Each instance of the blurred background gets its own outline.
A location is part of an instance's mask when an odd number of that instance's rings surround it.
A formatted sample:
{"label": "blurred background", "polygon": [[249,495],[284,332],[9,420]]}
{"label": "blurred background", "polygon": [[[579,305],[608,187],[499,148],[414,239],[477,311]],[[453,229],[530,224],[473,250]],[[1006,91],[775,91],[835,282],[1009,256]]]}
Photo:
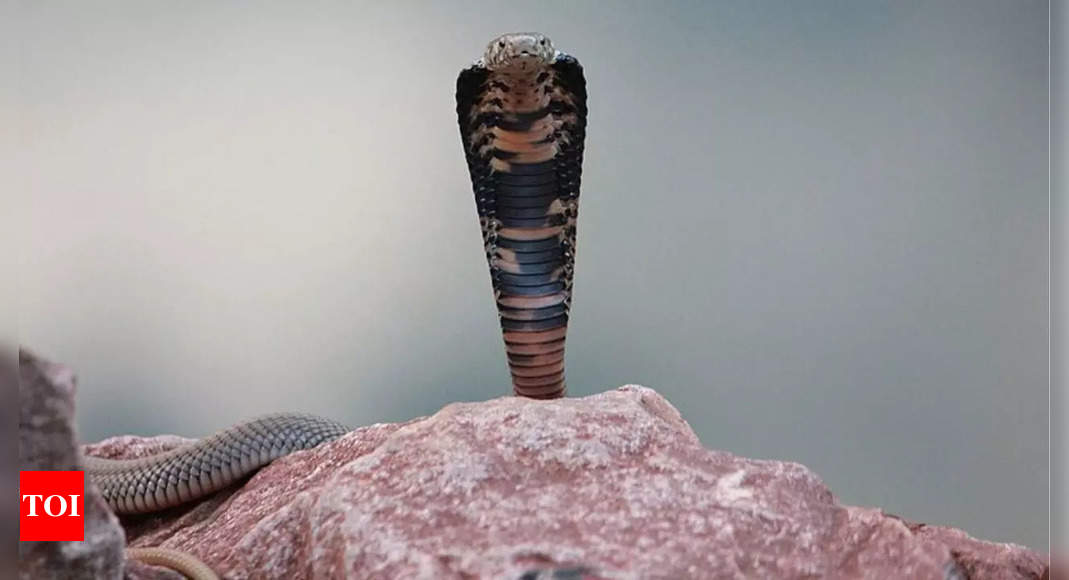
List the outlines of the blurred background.
{"label": "blurred background", "polygon": [[577,278],[567,357],[569,394],[580,397],[634,382],[655,388],[679,408],[706,445],[751,457],[797,460],[818,472],[843,502],[872,506],[927,523],[959,526],[979,537],[1047,549],[1047,468],[1047,2],[721,2],[255,3],[46,2],[22,4],[16,86],[4,99],[26,144],[14,154],[29,177],[19,198],[21,343],[75,368],[80,377],[78,417],[85,441],[123,433],[203,435],[252,414],[301,409],[360,425],[430,414],[449,402],[506,396],[511,388],[454,113],[455,77],[499,32],[541,30],[585,65],[590,95],[589,131],[580,212]]}

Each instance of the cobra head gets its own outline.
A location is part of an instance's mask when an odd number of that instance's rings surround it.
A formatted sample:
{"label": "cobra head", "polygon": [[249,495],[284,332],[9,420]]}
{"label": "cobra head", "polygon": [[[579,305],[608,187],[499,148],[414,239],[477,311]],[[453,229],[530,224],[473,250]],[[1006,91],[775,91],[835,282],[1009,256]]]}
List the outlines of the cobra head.
{"label": "cobra head", "polygon": [[510,33],[499,36],[489,43],[483,57],[483,63],[490,71],[519,70],[531,70],[537,67],[552,64],[556,56],[556,52],[550,39],[541,33]]}

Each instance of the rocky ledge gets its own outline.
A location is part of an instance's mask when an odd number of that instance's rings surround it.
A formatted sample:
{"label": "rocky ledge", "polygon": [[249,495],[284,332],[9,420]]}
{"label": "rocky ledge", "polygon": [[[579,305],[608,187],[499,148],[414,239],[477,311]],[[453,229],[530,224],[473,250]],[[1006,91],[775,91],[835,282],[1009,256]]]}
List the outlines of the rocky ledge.
{"label": "rocky ledge", "polygon": [[[1023,547],[978,541],[958,530],[907,522],[876,509],[840,505],[815,473],[797,463],[748,459],[703,447],[680,413],[653,389],[627,385],[599,395],[546,402],[507,397],[483,402],[451,404],[432,416],[397,424],[379,424],[360,428],[334,442],[277,460],[241,485],[195,505],[122,521],[130,546],[163,546],[191,552],[227,578],[528,578],[791,578],[1038,579],[1047,573],[1048,557]],[[88,446],[93,455],[132,457],[159,452],[188,441],[172,436],[145,438],[123,436]],[[127,578],[164,577],[162,570],[140,567],[126,569]]]}

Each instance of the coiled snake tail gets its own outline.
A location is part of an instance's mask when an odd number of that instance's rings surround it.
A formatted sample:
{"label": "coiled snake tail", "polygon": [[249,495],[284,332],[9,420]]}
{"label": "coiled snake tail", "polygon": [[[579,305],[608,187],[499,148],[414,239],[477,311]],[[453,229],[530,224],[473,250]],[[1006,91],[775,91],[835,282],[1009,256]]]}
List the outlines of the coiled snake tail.
{"label": "coiled snake tail", "polygon": [[172,549],[156,547],[148,548],[126,548],[125,553],[127,559],[139,561],[149,565],[163,566],[174,570],[184,575],[190,580],[219,580],[219,576],[208,566],[202,561],[188,553]]}

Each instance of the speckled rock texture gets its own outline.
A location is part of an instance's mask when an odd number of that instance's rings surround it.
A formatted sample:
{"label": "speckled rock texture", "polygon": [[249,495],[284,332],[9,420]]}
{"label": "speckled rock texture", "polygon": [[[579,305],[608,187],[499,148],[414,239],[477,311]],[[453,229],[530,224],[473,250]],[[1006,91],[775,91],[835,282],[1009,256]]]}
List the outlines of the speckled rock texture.
{"label": "speckled rock texture", "polygon": [[1016,578],[1043,578],[1049,565],[1049,558],[1016,545],[996,543],[975,539],[958,529],[906,522],[908,526],[918,538],[943,544],[948,548],[966,578],[973,579]]}
{"label": "speckled rock texture", "polygon": [[[815,473],[796,463],[754,460],[704,448],[677,410],[652,389],[627,386],[591,397],[544,401],[510,398],[448,405],[435,415],[401,424],[380,424],[361,428],[334,442],[277,460],[243,484],[194,506],[124,521],[132,546],[164,546],[192,552],[230,579],[396,578],[572,578],[782,578],[1039,579],[1047,559],[1022,547],[981,542],[956,531],[910,524],[876,509],[840,505]],[[186,441],[175,437],[118,437],[91,446],[91,453],[109,457],[133,457],[161,451]]]}
{"label": "speckled rock texture", "polygon": [[[20,405],[19,428],[19,470],[82,470],[73,416],[76,383],[74,373],[66,367],[45,360],[24,349],[19,352],[19,387]],[[68,579],[105,579],[122,577],[124,536],[121,526],[94,488],[87,484],[84,502],[85,538],[84,542],[19,542],[19,577],[25,579],[59,578]]]}

